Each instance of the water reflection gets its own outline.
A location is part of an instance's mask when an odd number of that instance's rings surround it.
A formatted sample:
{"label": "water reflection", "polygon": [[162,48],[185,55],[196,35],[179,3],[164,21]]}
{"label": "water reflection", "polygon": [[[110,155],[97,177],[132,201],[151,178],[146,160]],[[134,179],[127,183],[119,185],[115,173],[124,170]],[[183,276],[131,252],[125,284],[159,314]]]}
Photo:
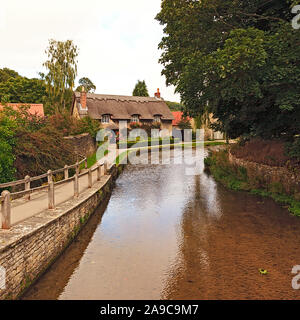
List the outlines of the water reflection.
{"label": "water reflection", "polygon": [[[72,254],[64,253],[59,259],[24,298],[31,299],[168,299],[219,299],[298,298],[298,292],[291,288],[291,270],[293,266],[300,263],[300,231],[300,219],[289,216],[287,210],[281,208],[271,200],[263,199],[246,193],[230,192],[215,182],[213,178],[203,172],[192,175],[186,175],[186,164],[175,164],[172,160],[170,165],[129,165],[117,181],[116,186],[102,218],[93,225],[87,225],[83,232],[89,234],[84,245],[74,242],[69,249]],[[258,268],[265,268],[270,272],[265,278],[259,274]],[[177,161],[182,154],[175,153],[173,160]],[[203,163],[203,155],[197,160]]]}

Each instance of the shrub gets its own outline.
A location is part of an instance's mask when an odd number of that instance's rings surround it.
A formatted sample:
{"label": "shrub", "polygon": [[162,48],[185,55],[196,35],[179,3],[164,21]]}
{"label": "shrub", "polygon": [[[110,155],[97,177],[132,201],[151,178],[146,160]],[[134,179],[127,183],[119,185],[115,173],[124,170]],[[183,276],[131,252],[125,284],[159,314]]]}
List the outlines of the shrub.
{"label": "shrub", "polygon": [[94,138],[96,137],[97,133],[100,129],[100,122],[89,117],[88,116],[81,119],[77,119],[71,116],[68,111],[62,111],[64,112],[57,113],[51,116],[47,120],[47,124],[53,128],[60,132],[65,136],[82,134],[83,133],[89,133]]}
{"label": "shrub", "polygon": [[285,150],[287,155],[292,159],[299,160],[300,162],[300,137],[299,137],[295,139],[294,142],[286,144],[286,150]]}
{"label": "shrub", "polygon": [[14,165],[17,171],[17,178],[21,179],[25,177],[26,175],[35,176],[45,173],[50,169],[53,170],[63,168],[65,164],[69,165],[76,162],[76,156],[68,142],[64,139],[62,134],[54,129],[47,126],[35,132],[29,132],[24,128],[19,128],[16,132],[16,138],[17,142],[14,148],[15,160]]}
{"label": "shrub", "polygon": [[23,179],[25,175],[36,176],[47,172],[49,169],[54,170],[74,163],[77,158],[68,142],[63,137],[67,135],[73,135],[88,132],[94,137],[100,128],[100,123],[88,117],[80,120],[74,118],[66,112],[58,113],[52,116],[44,118],[29,114],[28,107],[21,107],[20,110],[14,110],[6,106],[0,113],[0,183],[11,181],[16,179]]}
{"label": "shrub", "polygon": [[17,123],[8,117],[7,117],[2,113],[0,113],[0,184],[5,182],[14,180],[16,171],[13,165],[14,164],[15,156],[13,150],[16,144],[16,140],[14,136],[14,133],[17,127]]}
{"label": "shrub", "polygon": [[248,141],[244,140],[239,144],[232,146],[231,152],[235,157],[250,161],[272,166],[285,166],[289,159],[287,155],[285,155],[285,149],[284,142],[277,140],[271,140],[253,139]]}

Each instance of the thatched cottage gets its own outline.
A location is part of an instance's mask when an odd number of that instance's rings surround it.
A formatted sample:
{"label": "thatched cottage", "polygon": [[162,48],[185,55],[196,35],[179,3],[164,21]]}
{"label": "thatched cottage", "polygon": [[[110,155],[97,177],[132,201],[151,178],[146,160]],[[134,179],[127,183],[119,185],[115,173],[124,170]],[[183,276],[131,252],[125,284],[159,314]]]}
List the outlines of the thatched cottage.
{"label": "thatched cottage", "polygon": [[160,96],[159,89],[154,97],[139,97],[129,96],[107,95],[82,92],[74,92],[74,96],[72,108],[72,115],[77,118],[81,118],[87,116],[87,115],[94,119],[101,121],[102,127],[117,131],[119,128],[119,121],[126,121],[128,128],[132,122],[133,123],[150,124],[154,122],[158,122],[161,123],[161,129],[167,129],[171,136],[172,130],[172,120],[174,119],[172,113],[166,103]]}

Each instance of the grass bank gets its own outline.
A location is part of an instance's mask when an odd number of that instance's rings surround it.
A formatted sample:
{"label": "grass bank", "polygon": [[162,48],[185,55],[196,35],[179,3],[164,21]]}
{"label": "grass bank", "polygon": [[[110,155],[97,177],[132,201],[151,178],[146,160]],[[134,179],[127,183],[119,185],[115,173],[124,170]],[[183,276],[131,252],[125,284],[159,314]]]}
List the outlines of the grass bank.
{"label": "grass bank", "polygon": [[288,209],[293,215],[300,216],[300,201],[292,196],[282,192],[282,188],[280,183],[275,183],[261,187],[261,181],[260,177],[256,177],[259,184],[249,180],[246,168],[239,166],[232,165],[228,159],[228,151],[226,150],[215,152],[211,152],[209,156],[205,160],[205,168],[212,174],[215,179],[231,190],[245,191],[265,197],[270,197],[280,204],[288,207]]}

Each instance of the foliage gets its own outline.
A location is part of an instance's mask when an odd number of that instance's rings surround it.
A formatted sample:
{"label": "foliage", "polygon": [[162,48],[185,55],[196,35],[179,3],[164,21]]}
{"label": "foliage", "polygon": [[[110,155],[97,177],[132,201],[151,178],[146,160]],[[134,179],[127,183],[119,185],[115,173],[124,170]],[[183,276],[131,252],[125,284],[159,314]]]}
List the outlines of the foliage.
{"label": "foliage", "polygon": [[300,163],[300,137],[297,137],[293,143],[288,143],[286,146],[286,152],[288,156],[292,159],[298,160]]}
{"label": "foliage", "polygon": [[98,132],[101,128],[100,126],[100,122],[88,116],[87,116],[78,121],[77,119],[78,127],[77,125],[77,130],[74,130],[73,133],[74,134],[89,133],[95,139]]}
{"label": "foliage", "polygon": [[300,118],[300,102],[298,88],[300,84],[300,49],[299,45],[300,33],[291,27],[292,15],[290,11],[290,1],[277,0],[265,2],[255,0],[247,1],[235,0],[231,1],[217,0],[212,1],[174,0],[163,0],[161,12],[157,15],[157,19],[164,27],[165,34],[159,46],[163,51],[160,61],[164,66],[163,73],[166,77],[168,84],[176,85],[176,91],[181,94],[182,101],[186,109],[191,116],[196,116],[207,111],[212,112],[217,122],[212,126],[216,129],[228,133],[230,137],[235,138],[243,134],[270,138],[283,137],[291,139],[300,132],[300,121],[294,121]]}
{"label": "foliage", "polygon": [[54,170],[63,167],[67,164],[70,165],[76,161],[76,157],[71,147],[60,132],[48,126],[46,126],[32,133],[21,126],[16,132],[17,143],[14,149],[16,159],[14,164],[17,170],[17,176],[22,179],[26,175],[34,176],[42,174],[46,172],[50,169]]}
{"label": "foliage", "polygon": [[137,84],[136,84],[134,89],[133,92],[133,96],[142,96],[149,97],[148,89],[147,88],[146,84],[144,80],[142,81],[138,80]]}
{"label": "foliage", "polygon": [[4,82],[0,82],[0,98],[1,102],[20,103],[45,103],[47,95],[46,91],[46,87],[44,81],[37,79],[30,79],[23,77],[17,76],[19,77],[12,77]]}
{"label": "foliage", "polygon": [[67,111],[63,111],[53,115],[49,117],[47,121],[49,126],[56,130],[60,132],[65,136],[82,134],[83,133],[88,133],[94,138],[96,137],[97,133],[100,129],[100,122],[96,120],[92,119],[88,116],[81,119],[77,119],[73,117]]}
{"label": "foliage", "polygon": [[140,129],[141,128],[141,124],[138,122],[131,122],[130,124],[130,128],[131,130],[136,129]]}
{"label": "foliage", "polygon": [[16,123],[11,119],[7,117],[2,113],[0,113],[0,184],[5,182],[14,180],[16,171],[13,165],[15,158],[13,150],[16,144],[16,140],[14,136],[14,132],[17,127]]}
{"label": "foliage", "polygon": [[254,138],[256,139],[251,139],[247,141],[244,141],[238,144],[231,146],[231,153],[236,157],[245,160],[249,161],[263,164],[276,167],[282,167],[286,166],[288,161],[290,160],[288,156],[284,155],[285,146],[283,142],[279,140],[269,140]]}
{"label": "foliage", "polygon": [[96,88],[96,87],[92,81],[88,78],[86,77],[84,77],[79,80],[79,85],[76,90],[77,91],[81,92],[82,91],[82,87],[84,87],[85,91],[85,92],[89,93],[90,92],[95,92]]}
{"label": "foliage", "polygon": [[176,125],[180,128],[179,129],[183,130],[186,129],[191,129],[191,124],[189,119],[184,117],[179,121],[180,122]]}
{"label": "foliage", "polygon": [[49,42],[49,46],[45,52],[47,54],[48,60],[43,65],[48,71],[45,77],[47,91],[49,98],[49,103],[53,111],[61,111],[70,108],[73,94],[72,90],[73,90],[77,73],[77,63],[78,49],[76,45],[74,45],[72,40],[68,40],[64,42],[51,39]]}
{"label": "foliage", "polygon": [[94,138],[101,125],[97,121],[89,118],[78,120],[74,118],[67,112],[58,113],[46,118],[42,118],[35,115],[31,115],[28,111],[28,107],[24,106],[18,111],[6,106],[0,113],[0,182],[6,182],[14,180],[16,178],[23,179],[25,175],[35,176],[45,173],[50,169],[54,170],[62,167],[66,164],[70,165],[76,161],[76,157],[71,146],[63,137],[67,135],[74,135],[89,132]]}
{"label": "foliage", "polygon": [[168,105],[168,106],[171,111],[183,111],[184,109],[184,108],[183,104],[175,102],[167,101],[164,102]]}
{"label": "foliage", "polygon": [[246,168],[233,165],[229,162],[227,152],[225,149],[224,151],[212,152],[210,154],[204,161],[206,170],[210,172],[214,177],[218,181],[230,189],[244,191],[250,191],[251,193],[273,198],[278,203],[289,206],[289,211],[295,215],[300,216],[300,201],[296,200],[293,196],[285,194],[282,185],[278,183],[268,184],[266,182],[262,182],[258,175],[256,181],[252,178],[251,181],[248,176]]}
{"label": "foliage", "polygon": [[11,78],[15,78],[19,77],[19,74],[15,71],[8,68],[2,68],[4,69],[0,69],[0,83],[8,81]]}

